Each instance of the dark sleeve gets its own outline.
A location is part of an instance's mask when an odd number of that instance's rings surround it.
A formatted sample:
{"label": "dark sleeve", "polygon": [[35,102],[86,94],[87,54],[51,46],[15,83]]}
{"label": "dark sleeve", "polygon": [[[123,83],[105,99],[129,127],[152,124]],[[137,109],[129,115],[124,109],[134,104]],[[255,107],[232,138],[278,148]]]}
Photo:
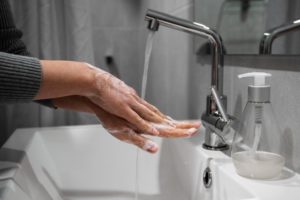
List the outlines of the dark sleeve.
{"label": "dark sleeve", "polygon": [[14,23],[13,18],[11,11],[10,6],[7,0],[0,0],[0,51],[3,52],[20,55],[29,56],[30,56],[30,54],[27,50],[25,44],[21,41],[22,33],[19,29],[16,28]]}
{"label": "dark sleeve", "polygon": [[[25,45],[21,39],[23,33],[18,29],[17,29],[14,23],[13,18],[11,11],[10,6],[7,0],[0,0],[0,102],[5,103],[26,102],[31,101],[38,92],[41,82],[41,76],[42,76],[40,63],[38,59],[32,58],[30,54]],[[35,102],[54,108],[51,99],[36,101]]]}

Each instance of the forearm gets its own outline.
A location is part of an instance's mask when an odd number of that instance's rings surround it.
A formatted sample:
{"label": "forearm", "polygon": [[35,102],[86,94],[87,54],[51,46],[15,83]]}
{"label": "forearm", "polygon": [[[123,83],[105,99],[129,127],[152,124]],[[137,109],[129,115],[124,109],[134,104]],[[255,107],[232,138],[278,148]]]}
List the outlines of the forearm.
{"label": "forearm", "polygon": [[0,103],[6,103],[27,102],[32,100],[38,91],[40,86],[41,80],[41,73],[40,64],[38,59],[22,56],[16,55],[0,52]]}
{"label": "forearm", "polygon": [[65,97],[63,96],[81,95],[86,96],[93,92],[95,85],[95,70],[90,68],[84,63],[72,61],[57,61],[41,60],[42,75],[42,79],[39,91],[38,92],[34,99],[36,100],[43,99]]}

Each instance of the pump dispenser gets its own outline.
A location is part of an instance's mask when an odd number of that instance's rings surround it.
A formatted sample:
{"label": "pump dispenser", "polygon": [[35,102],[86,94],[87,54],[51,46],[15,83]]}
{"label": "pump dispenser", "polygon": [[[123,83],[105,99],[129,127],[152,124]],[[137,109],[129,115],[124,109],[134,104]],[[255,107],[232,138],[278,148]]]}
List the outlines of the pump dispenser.
{"label": "pump dispenser", "polygon": [[253,77],[254,79],[254,83],[253,85],[249,85],[248,90],[248,101],[255,102],[269,102],[270,100],[270,85],[266,85],[265,82],[266,77],[271,77],[271,74],[262,72],[252,72],[250,73],[242,74],[237,77],[240,78]]}
{"label": "pump dispenser", "polygon": [[238,174],[245,177],[255,179],[271,179],[280,176],[284,163],[284,157],[280,155],[280,141],[281,133],[274,115],[270,100],[270,96],[271,86],[266,84],[266,78],[271,76],[271,74],[262,72],[254,72],[250,73],[242,74],[237,77],[241,78],[254,77],[254,83],[248,86],[248,101],[242,114],[240,126],[236,132],[232,146],[232,158]]}

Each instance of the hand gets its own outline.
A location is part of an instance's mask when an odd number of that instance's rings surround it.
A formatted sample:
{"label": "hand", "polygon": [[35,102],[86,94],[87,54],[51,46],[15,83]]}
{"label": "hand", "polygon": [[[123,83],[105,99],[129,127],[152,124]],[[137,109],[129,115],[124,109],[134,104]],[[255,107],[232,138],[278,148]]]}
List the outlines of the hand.
{"label": "hand", "polygon": [[[146,151],[151,153],[155,153],[158,149],[158,145],[146,137],[142,134],[143,132],[135,127],[127,121],[108,112],[99,107],[94,104],[88,99],[84,97],[78,96],[70,96],[68,97],[58,98],[53,100],[54,105],[60,108],[68,109],[85,112],[95,113],[99,119],[102,123],[103,127],[106,128],[109,133],[115,137],[120,140],[128,143],[133,144]],[[168,118],[164,118],[165,121],[172,121],[172,126],[167,124],[151,123],[157,129],[159,133],[159,137],[175,138],[182,137],[189,137],[195,134],[200,125],[199,121],[176,121],[172,119]]]}
{"label": "hand", "polygon": [[[102,123],[103,127],[112,135],[121,141],[136,145],[138,147],[150,153],[156,153],[158,150],[158,145],[143,135],[149,135],[146,133],[144,133],[123,119],[111,114],[100,108],[96,106],[92,106],[92,108],[99,119]],[[166,124],[157,124],[151,123],[157,129],[159,133],[157,136],[162,137],[173,138],[186,137],[190,137],[197,133],[197,129],[200,125],[198,121],[190,122],[186,121],[182,122],[174,121],[176,123],[176,127],[171,126]]]}
{"label": "hand", "polygon": [[[199,122],[195,123],[188,123],[190,128],[179,128],[187,125],[170,119],[164,115],[156,108],[140,98],[132,88],[128,86],[122,81],[102,70],[85,63],[66,61],[45,61],[41,61],[43,77],[40,89],[34,100],[54,98],[54,104],[59,107],[63,107],[95,113],[106,128],[115,136],[120,139],[129,141],[142,148],[146,149],[150,152],[154,152],[158,150],[149,140],[140,134],[153,135],[164,137],[184,137],[192,135],[196,132],[196,128],[200,126]],[[79,103],[71,102],[67,103],[69,96],[77,96]]]}
{"label": "hand", "polygon": [[134,89],[128,86],[122,81],[118,79],[112,75],[104,71],[87,64],[90,68],[95,70],[95,85],[94,83],[95,92],[92,94],[87,96],[92,102],[100,107],[106,111],[127,121],[136,127],[143,132],[152,135],[158,135],[159,133],[154,125],[148,122],[161,123],[170,123],[162,113],[156,108],[150,104],[140,98],[137,94]]}
{"label": "hand", "polygon": [[135,91],[130,87],[128,86],[122,81],[102,70],[85,63],[70,61],[59,61],[41,60],[42,72],[42,77],[41,86],[38,93],[35,97],[34,100],[47,99],[53,99],[57,98],[77,95],[78,96],[84,96],[90,99],[94,103],[108,112],[113,114],[131,123],[144,132],[154,135],[158,135],[158,131],[148,121],[159,123],[165,122],[168,123],[168,121],[165,121],[165,116],[161,113],[156,108],[145,101],[139,98]]}
{"label": "hand", "polygon": [[126,120],[137,127],[144,132],[154,135],[158,135],[158,132],[148,121],[159,123],[164,121],[164,115],[159,112],[156,108],[138,97],[136,93],[132,88],[128,86],[122,81],[102,70],[85,63],[70,61],[63,61],[41,60],[42,72],[42,76],[41,85],[38,93],[35,97],[34,100],[47,99],[52,99],[70,96],[84,96],[89,98],[93,102],[108,112]]}

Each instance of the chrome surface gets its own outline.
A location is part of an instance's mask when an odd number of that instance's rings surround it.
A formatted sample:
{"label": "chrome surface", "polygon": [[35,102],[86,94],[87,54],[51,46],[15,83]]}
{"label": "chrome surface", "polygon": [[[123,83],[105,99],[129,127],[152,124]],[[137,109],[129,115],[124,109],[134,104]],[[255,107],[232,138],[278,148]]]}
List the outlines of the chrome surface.
{"label": "chrome surface", "polygon": [[258,88],[256,87],[248,86],[248,101],[251,102],[258,102],[263,103],[270,102],[270,93],[271,87],[269,86],[262,86]]}
{"label": "chrome surface", "polygon": [[259,53],[262,54],[271,54],[272,52],[272,45],[275,39],[280,36],[293,31],[300,30],[300,19],[298,20],[296,20],[291,23],[276,27],[264,33],[264,34],[260,42]]}
{"label": "chrome surface", "polygon": [[[206,38],[210,41],[212,48],[213,46],[212,59],[211,85],[216,87],[220,94],[223,94],[223,49],[222,40],[219,34],[207,26],[203,24],[198,23],[179,18],[163,13],[149,9],[146,14],[145,19],[149,22],[148,27],[150,30],[154,30],[150,27],[156,27],[152,24],[158,23],[160,25],[173,29],[197,35],[198,36]],[[156,29],[158,31],[158,25]]]}
{"label": "chrome surface", "polygon": [[217,90],[213,87],[211,88],[212,92],[212,95],[215,101],[217,106],[220,113],[223,118],[224,122],[228,122],[229,120],[226,113],[225,112],[224,107],[222,103]]}
{"label": "chrome surface", "polygon": [[203,124],[206,128],[206,132],[205,141],[203,147],[212,150],[223,150],[227,145],[222,136],[222,132],[227,129],[230,122],[226,114],[226,96],[223,96],[223,52],[224,52],[222,40],[220,35],[209,27],[203,24],[186,20],[172,16],[167,14],[152,10],[148,10],[145,17],[145,20],[148,21],[148,29],[153,31],[157,31],[160,25],[166,26],[166,27],[189,33],[194,34],[201,37],[207,38],[209,41],[213,50],[212,52],[211,75],[211,86],[212,90],[210,95],[208,96],[207,103],[206,111],[201,117]]}

